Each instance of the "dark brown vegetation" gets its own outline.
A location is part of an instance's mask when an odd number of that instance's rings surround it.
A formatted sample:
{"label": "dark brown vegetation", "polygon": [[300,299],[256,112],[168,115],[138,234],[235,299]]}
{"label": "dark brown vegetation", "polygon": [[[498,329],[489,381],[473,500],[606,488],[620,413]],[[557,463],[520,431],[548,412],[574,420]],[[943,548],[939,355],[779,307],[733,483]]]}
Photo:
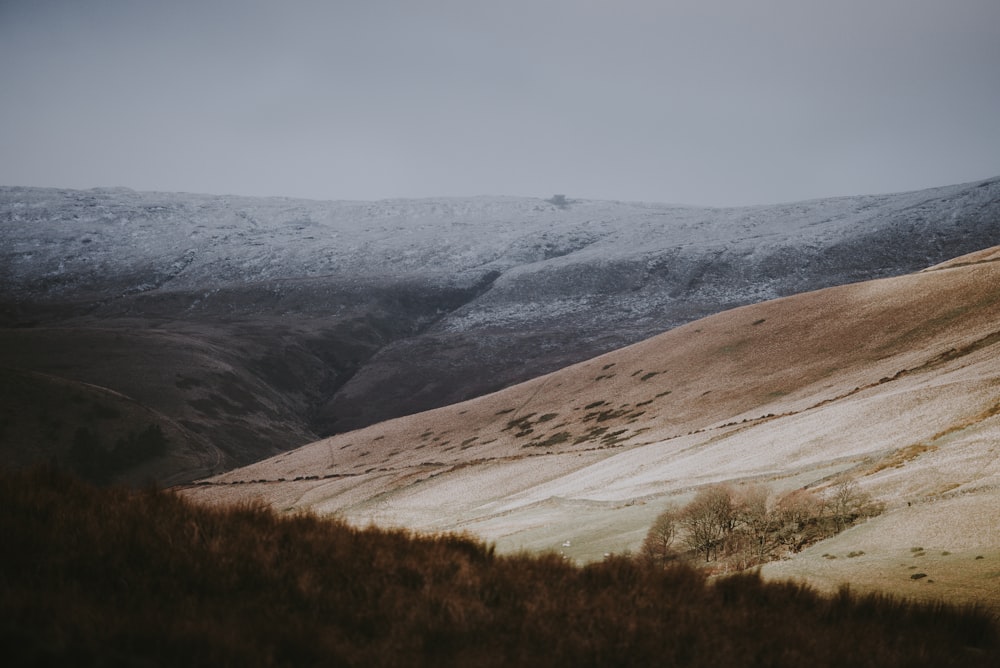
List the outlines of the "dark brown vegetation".
{"label": "dark brown vegetation", "polygon": [[643,665],[712,666],[997,666],[1000,646],[996,621],[982,611],[905,603],[880,596],[857,596],[846,590],[827,598],[800,584],[763,582],[758,575],[746,573],[709,582],[703,572],[683,564],[663,568],[619,556],[579,568],[553,555],[499,556],[482,543],[454,535],[416,536],[403,531],[353,528],[340,522],[308,515],[281,516],[261,506],[213,508],[195,505],[167,491],[95,487],[50,469],[0,476],[0,655],[6,665],[215,665],[614,666]]}
{"label": "dark brown vegetation", "polygon": [[[183,437],[167,420],[120,395],[92,386],[40,374],[0,368],[0,466],[17,468],[52,459],[81,477],[96,483],[137,483],[160,471],[158,465]],[[46,446],[38,448],[40,440]]]}
{"label": "dark brown vegetation", "polygon": [[682,558],[712,563],[715,572],[742,570],[780,558],[838,533],[857,522],[880,514],[885,506],[861,490],[853,479],[847,478],[832,486],[824,497],[810,490],[798,489],[772,500],[769,489],[759,484],[738,488],[722,484],[702,488],[688,504],[681,509],[669,508],[657,517],[644,540],[640,553],[643,560],[660,565]]}

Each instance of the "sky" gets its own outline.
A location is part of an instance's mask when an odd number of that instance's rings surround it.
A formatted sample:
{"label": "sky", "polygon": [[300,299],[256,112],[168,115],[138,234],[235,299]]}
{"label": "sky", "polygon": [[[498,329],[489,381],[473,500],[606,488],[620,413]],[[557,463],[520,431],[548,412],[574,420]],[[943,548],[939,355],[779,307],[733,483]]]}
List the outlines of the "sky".
{"label": "sky", "polygon": [[1000,176],[1000,3],[996,0],[402,0],[0,0],[0,184],[81,188],[121,186],[141,190],[359,200],[477,195],[548,196],[720,206],[776,203],[830,196],[898,192]]}

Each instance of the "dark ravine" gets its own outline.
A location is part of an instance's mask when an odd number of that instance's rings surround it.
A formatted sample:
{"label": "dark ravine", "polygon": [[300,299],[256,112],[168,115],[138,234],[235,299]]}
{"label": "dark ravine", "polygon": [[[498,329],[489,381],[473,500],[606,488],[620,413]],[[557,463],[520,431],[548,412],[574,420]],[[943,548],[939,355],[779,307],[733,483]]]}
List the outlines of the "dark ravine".
{"label": "dark ravine", "polygon": [[[0,188],[0,368],[39,372],[116,391],[171,421],[173,455],[143,470],[163,480],[189,480],[266,457],[326,435],[476,396],[637,341],[693,319],[739,305],[837,284],[906,273],[1000,242],[1000,178],[925,191],[736,209],[715,209],[572,200],[562,207],[540,199],[486,198],[372,202],[317,202],[104,190]],[[29,447],[9,442],[0,431],[0,446],[6,449]]]}

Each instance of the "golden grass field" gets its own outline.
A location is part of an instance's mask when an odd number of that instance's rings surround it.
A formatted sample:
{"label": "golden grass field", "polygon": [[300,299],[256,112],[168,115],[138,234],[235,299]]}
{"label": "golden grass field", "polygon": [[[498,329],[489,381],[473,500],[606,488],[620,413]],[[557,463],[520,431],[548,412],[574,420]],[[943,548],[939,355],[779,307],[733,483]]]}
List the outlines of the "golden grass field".
{"label": "golden grass field", "polygon": [[667,506],[686,503],[701,486],[719,482],[767,484],[775,494],[807,486],[820,491],[847,475],[888,506],[884,514],[762,570],[766,577],[797,578],[827,589],[843,583],[923,598],[981,602],[1000,607],[1000,249],[991,249],[907,276],[848,285],[730,310],[686,325],[640,343],[484,397],[329,438],[185,488],[185,496],[214,504],[259,499],[279,510],[308,509],[363,525],[370,523],[428,531],[466,531],[496,544],[498,551],[555,551],[583,563],[638,547],[655,516]]}

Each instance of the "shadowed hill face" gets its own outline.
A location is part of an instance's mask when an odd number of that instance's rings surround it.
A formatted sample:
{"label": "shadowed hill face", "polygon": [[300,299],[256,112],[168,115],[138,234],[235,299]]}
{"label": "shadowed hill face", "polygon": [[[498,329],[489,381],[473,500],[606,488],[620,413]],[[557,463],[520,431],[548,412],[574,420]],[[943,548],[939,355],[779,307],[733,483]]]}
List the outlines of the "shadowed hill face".
{"label": "shadowed hill face", "polygon": [[83,192],[16,188],[0,189],[0,314],[3,324],[0,366],[39,371],[120,391],[176,421],[193,451],[209,441],[221,454],[215,465],[174,472],[191,478],[254,461],[322,436],[478,396],[646,338],[699,317],[740,305],[826,286],[907,272],[1000,242],[1000,179],[897,195],[848,198],[743,209],[711,209],[571,200],[561,207],[542,200],[507,198],[335,203],[100,190]]}
{"label": "shadowed hill face", "polygon": [[[655,516],[668,505],[682,505],[700,486],[718,482],[761,482],[777,493],[810,486],[820,491],[846,474],[889,505],[886,514],[836,540],[859,536],[871,542],[862,551],[888,559],[924,542],[950,552],[978,550],[1000,555],[999,465],[995,450],[1000,431],[1000,265],[991,251],[913,275],[849,285],[735,309],[685,325],[652,339],[472,401],[384,423],[316,443],[188,489],[193,497],[216,501],[261,497],[281,509],[302,507],[337,513],[359,523],[373,521],[427,530],[468,529],[507,549],[561,549],[578,560],[596,559],[606,552],[635,549]],[[977,585],[1000,594],[996,579]]]}
{"label": "shadowed hill face", "polygon": [[218,453],[208,442],[189,443],[183,430],[177,423],[129,398],[96,386],[37,373],[0,369],[0,437],[4,444],[4,458],[0,469],[8,470],[28,467],[41,461],[58,463],[66,469],[88,480],[99,483],[122,482],[138,485],[154,481],[177,482],[170,477],[178,470],[200,469],[210,471],[217,467]]}

